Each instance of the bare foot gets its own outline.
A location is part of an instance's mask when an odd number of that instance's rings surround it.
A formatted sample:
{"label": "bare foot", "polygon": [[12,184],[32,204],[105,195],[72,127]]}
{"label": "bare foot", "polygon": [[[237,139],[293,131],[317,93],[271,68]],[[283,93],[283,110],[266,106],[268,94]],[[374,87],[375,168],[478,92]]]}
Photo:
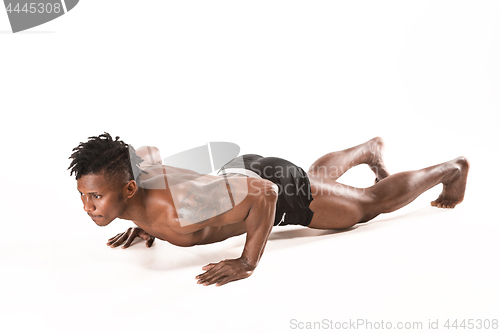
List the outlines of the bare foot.
{"label": "bare foot", "polygon": [[454,208],[455,206],[463,201],[465,192],[466,184],[469,168],[469,163],[467,159],[463,156],[449,162],[456,171],[454,173],[453,171],[448,179],[443,180],[443,191],[436,200],[431,202],[431,205],[436,207],[443,208]]}
{"label": "bare foot", "polygon": [[371,155],[368,164],[373,172],[374,172],[376,176],[375,183],[378,183],[379,181],[384,179],[390,175],[389,171],[387,169],[383,160],[383,153],[385,145],[384,140],[380,137],[375,137],[366,143],[368,149]]}

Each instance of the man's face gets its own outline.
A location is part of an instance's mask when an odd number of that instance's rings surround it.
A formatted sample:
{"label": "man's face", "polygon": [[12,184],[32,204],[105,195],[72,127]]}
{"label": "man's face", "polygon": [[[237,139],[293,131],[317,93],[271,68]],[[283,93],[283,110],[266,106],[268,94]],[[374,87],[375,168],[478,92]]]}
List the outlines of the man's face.
{"label": "man's face", "polygon": [[123,196],[121,192],[121,187],[114,181],[105,175],[104,174],[82,175],[77,181],[77,188],[80,193],[84,207],[83,208],[96,224],[100,226],[105,226],[112,222],[124,210],[124,203]]}

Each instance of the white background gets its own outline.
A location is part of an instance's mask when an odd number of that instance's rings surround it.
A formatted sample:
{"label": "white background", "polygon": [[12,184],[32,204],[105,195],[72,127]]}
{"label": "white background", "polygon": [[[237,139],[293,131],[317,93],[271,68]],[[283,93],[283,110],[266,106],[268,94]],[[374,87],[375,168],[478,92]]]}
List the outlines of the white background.
{"label": "white background", "polygon": [[[2,239],[0,243],[0,324],[4,332],[179,332],[300,331],[289,324],[292,319],[305,323],[327,319],[336,322],[364,319],[374,322],[422,321],[425,331],[429,320],[464,319],[500,319],[498,184],[498,132],[500,121],[500,1],[175,1],[83,0],[69,13],[49,23],[12,35],[6,12],[0,9],[0,107],[2,118],[0,166]],[[236,142],[244,152],[285,158],[305,168],[324,153],[353,146],[378,135],[387,141],[386,161],[391,173],[427,167],[464,154],[472,161],[465,201],[454,210],[440,210],[428,204],[440,194],[441,185],[431,189],[408,206],[347,232],[337,233],[294,227],[274,228],[260,264],[252,277],[219,288],[196,285],[195,278],[203,265],[239,256],[244,245],[244,235],[216,244],[182,249],[158,240],[147,250],[142,240],[125,250],[106,247],[107,240],[133,224],[119,219],[106,228],[98,228],[83,211],[74,180],[67,171],[71,150],[81,141],[106,131],[136,146],[157,145],[165,156],[213,141]],[[365,165],[352,170],[340,180],[361,187],[372,185],[373,176]]]}

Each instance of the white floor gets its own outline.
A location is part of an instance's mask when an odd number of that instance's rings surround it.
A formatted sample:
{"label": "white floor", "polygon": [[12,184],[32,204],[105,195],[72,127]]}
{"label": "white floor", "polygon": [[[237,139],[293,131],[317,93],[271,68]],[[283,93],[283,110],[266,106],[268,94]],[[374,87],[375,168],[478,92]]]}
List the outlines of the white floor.
{"label": "white floor", "polygon": [[[346,324],[370,322],[372,330],[420,322],[424,332],[438,320],[439,331],[447,331],[443,324],[472,319],[474,325],[500,319],[499,220],[498,139],[500,100],[500,43],[498,39],[500,6],[495,2],[424,1],[414,4],[400,2],[284,3],[275,1],[255,2],[254,7],[230,2],[187,2],[176,5],[166,2],[155,10],[136,7],[130,2],[111,0],[99,5],[84,0],[66,16],[22,34],[10,35],[7,17],[0,14],[1,45],[0,106],[2,113],[0,180],[3,240],[0,244],[0,327],[3,332],[271,332],[310,331],[308,324],[321,330],[355,330]],[[283,157],[305,168],[325,152],[343,149],[380,135],[387,141],[386,160],[391,173],[418,169],[464,155],[472,161],[465,201],[454,210],[440,210],[428,204],[441,193],[438,185],[404,208],[342,233],[297,227],[274,228],[259,266],[250,278],[220,287],[197,285],[195,278],[205,264],[240,256],[245,236],[206,246],[180,248],[158,240],[151,249],[138,241],[127,249],[106,247],[107,239],[133,225],[119,219],[106,228],[98,228],[83,212],[74,179],[66,172],[72,147],[105,130],[134,145],[155,144],[167,155],[217,140],[240,144],[241,152]],[[352,169],[340,180],[355,186],[369,186],[374,180],[367,166]],[[359,324],[357,332],[371,327]]]}
{"label": "white floor", "polygon": [[124,225],[83,232],[85,217],[68,211],[66,219],[37,219],[37,214],[30,215],[22,226],[8,226],[0,250],[2,272],[1,325],[14,332],[64,332],[69,330],[78,332],[118,330],[128,332],[144,329],[187,331],[256,331],[283,332],[294,327],[293,319],[303,323],[328,321],[341,322],[364,320],[375,322],[422,322],[425,328],[430,319],[443,323],[447,319],[497,319],[500,295],[498,262],[500,226],[491,209],[482,207],[480,198],[486,186],[478,186],[471,176],[471,188],[464,203],[454,210],[440,210],[429,206],[426,200],[418,200],[400,211],[380,217],[369,223],[345,232],[320,231],[297,227],[274,228],[259,267],[250,278],[220,287],[206,287],[196,284],[194,278],[205,264],[239,256],[245,237],[240,236],[218,244],[188,248],[179,248],[158,240],[149,250],[141,240],[126,250],[108,248],[105,244],[107,238],[124,229]]}

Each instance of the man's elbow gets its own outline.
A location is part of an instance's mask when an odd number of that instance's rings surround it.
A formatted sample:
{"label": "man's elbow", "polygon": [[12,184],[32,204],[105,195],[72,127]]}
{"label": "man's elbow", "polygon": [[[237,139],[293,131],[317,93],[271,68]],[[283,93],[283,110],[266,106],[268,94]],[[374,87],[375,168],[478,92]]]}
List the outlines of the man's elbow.
{"label": "man's elbow", "polygon": [[266,180],[266,182],[265,186],[263,186],[262,190],[260,193],[259,198],[265,206],[269,206],[270,207],[275,208],[279,193],[279,189],[277,185],[271,182]]}
{"label": "man's elbow", "polygon": [[279,187],[275,184],[273,183],[270,189],[266,195],[270,198],[269,199],[275,203],[276,203],[278,198],[279,192]]}

